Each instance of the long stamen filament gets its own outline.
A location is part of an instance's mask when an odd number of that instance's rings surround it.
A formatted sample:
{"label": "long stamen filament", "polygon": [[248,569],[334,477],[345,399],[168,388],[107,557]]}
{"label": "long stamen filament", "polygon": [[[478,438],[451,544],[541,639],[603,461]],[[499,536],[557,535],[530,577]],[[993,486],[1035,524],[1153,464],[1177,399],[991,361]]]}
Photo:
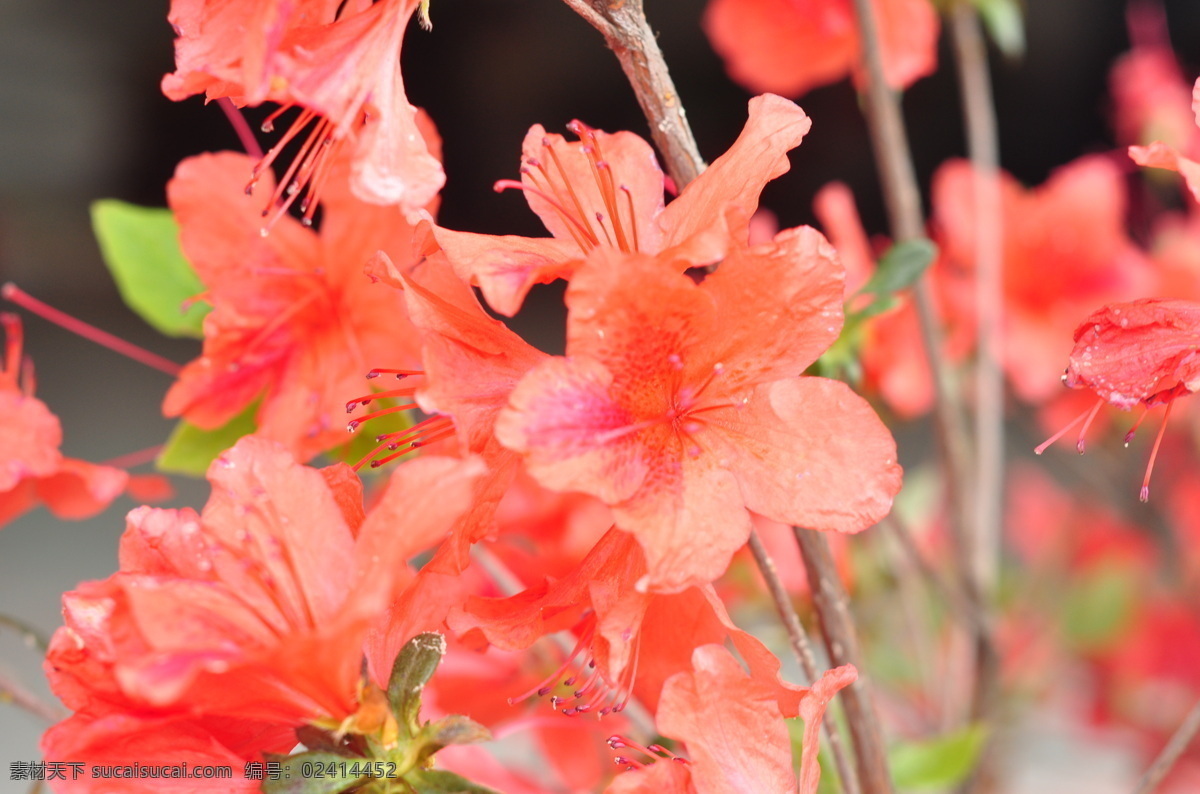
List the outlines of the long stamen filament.
{"label": "long stamen filament", "polygon": [[1141,502],[1147,502],[1149,497],[1149,483],[1158,452],[1164,435],[1174,401],[1172,400],[1167,402],[1165,414],[1150,455],[1139,497]]}
{"label": "long stamen filament", "polygon": [[1051,445],[1056,441],[1061,438],[1074,427],[1082,421],[1093,412],[1094,407],[1086,410],[1049,438],[1035,448],[1035,454],[1040,455]]}
{"label": "long stamen filament", "polygon": [[0,294],[3,298],[24,308],[44,319],[84,338],[108,348],[120,354],[177,378],[182,370],[182,366],[113,335],[50,306],[26,293],[10,281],[0,288]]}
{"label": "long stamen filament", "polygon": [[1080,431],[1076,446],[1079,454],[1084,454],[1086,446],[1085,435],[1088,429],[1104,403],[1104,399],[1100,399],[1093,407],[1087,417]]}

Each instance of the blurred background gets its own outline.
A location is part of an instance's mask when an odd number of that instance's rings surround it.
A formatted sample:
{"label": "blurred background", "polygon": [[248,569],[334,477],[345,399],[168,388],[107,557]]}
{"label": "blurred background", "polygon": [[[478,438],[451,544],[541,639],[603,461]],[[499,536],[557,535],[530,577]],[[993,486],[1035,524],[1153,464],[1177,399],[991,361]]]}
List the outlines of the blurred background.
{"label": "blurred background", "polygon": [[[173,69],[171,31],[165,20],[166,1],[0,0],[0,281],[11,281],[53,305],[182,363],[198,353],[198,344],[162,339],[123,307],[100,259],[89,224],[88,205],[102,196],[161,207],[165,183],[182,157],[238,145],[221,110],[196,99],[174,104],[157,91],[160,77]],[[542,233],[520,195],[493,193],[494,180],[516,177],[521,137],[535,121],[558,131],[573,117],[605,130],[629,129],[646,135],[646,125],[615,60],[592,29],[556,0],[433,0],[433,32],[410,29],[403,56],[410,99],[429,111],[444,135],[447,178],[440,219],[448,227],[493,233]],[[1084,153],[1113,149],[1106,94],[1108,68],[1128,44],[1123,0],[1032,0],[1027,3],[1027,55],[1017,63],[993,57],[1004,167],[1027,185],[1041,183],[1053,168]],[[169,379],[24,313],[27,352],[36,361],[37,394],[63,421],[65,454],[97,462],[162,443],[171,426],[158,410]],[[39,509],[0,530],[0,613],[20,618],[48,635],[60,624],[59,597],[81,580],[104,578],[116,569],[116,542],[131,502],[120,500],[103,515],[86,523],[63,523]],[[852,185],[869,232],[885,231],[872,158],[855,94],[846,81],[808,94],[799,102],[813,119],[812,132],[792,155],[793,171],[768,187],[763,200],[785,227],[812,221],[811,196],[834,178]],[[645,0],[704,157],[712,160],[742,129],[748,93],[731,83],[698,26],[704,0]],[[1049,717],[1034,730],[1022,770],[1013,772],[1014,791],[1125,791],[1138,768],[1119,750],[1062,738]],[[909,131],[923,188],[941,160],[964,153],[955,75],[944,40],[939,73],[916,84],[904,97]],[[8,763],[38,759],[37,738],[45,726],[23,711],[0,703],[0,792],[26,791],[29,784],[8,781]],[[1193,0],[1164,0],[1172,41],[1190,79],[1200,70],[1200,5]],[[563,312],[559,289],[539,288],[535,307],[513,322],[550,352],[561,352]],[[51,699],[39,672],[39,659],[11,632],[0,630],[0,671],[40,697]],[[202,505],[206,487],[177,479],[178,504]]]}

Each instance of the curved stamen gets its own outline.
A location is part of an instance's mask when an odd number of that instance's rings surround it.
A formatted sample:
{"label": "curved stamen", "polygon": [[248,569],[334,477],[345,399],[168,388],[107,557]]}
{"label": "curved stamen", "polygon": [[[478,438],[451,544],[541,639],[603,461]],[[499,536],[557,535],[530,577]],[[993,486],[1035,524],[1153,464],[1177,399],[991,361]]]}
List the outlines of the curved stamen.
{"label": "curved stamen", "polygon": [[[589,648],[594,635],[595,619],[586,619],[592,615],[585,616],[586,625],[574,648],[564,663],[555,672],[548,676],[532,689],[521,695],[508,698],[507,701],[510,705],[514,705],[535,695],[541,697],[549,693],[560,681],[563,675],[570,667],[584,649]],[[573,681],[575,677],[573,676],[568,680]]]}
{"label": "curved stamen", "polygon": [[549,203],[563,218],[572,224],[591,241],[594,247],[596,242],[590,230],[583,225],[580,220],[570,215],[562,205],[554,198],[544,191],[534,187],[515,180],[499,180],[493,184],[493,188],[497,193],[509,189],[515,189],[533,193]]}

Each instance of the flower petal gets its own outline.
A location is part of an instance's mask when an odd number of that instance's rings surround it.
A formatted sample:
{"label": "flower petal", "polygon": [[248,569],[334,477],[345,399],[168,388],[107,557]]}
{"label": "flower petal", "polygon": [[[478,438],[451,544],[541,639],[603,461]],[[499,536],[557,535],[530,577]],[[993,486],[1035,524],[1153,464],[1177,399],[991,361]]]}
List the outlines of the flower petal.
{"label": "flower petal", "polygon": [[[779,96],[764,94],[750,100],[747,122],[737,140],[673,201],[664,210],[657,222],[663,233],[662,250],[679,246],[689,261],[699,263],[715,262],[723,256],[731,238],[744,245],[748,239],[748,220],[757,208],[760,193],[766,184],[789,170],[788,151],[798,146],[811,127],[811,120],[796,104]],[[740,210],[742,220],[730,229],[726,212],[731,206]],[[658,250],[643,246],[643,250],[654,252]]]}
{"label": "flower petal", "polygon": [[843,383],[820,378],[807,377],[780,381],[759,387],[744,406],[721,414],[720,421],[729,444],[727,450],[747,507],[774,520],[814,529],[856,533],[872,525],[888,513],[901,484],[901,468],[896,463],[896,443],[873,409]]}

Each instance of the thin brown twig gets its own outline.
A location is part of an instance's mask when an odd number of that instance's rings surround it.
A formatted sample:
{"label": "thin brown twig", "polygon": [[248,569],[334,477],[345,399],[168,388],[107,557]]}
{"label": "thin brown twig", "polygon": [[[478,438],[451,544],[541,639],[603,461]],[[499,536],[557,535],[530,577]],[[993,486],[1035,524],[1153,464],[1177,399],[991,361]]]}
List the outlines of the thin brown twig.
{"label": "thin brown twig", "polygon": [[11,679],[2,671],[0,671],[0,703],[8,702],[50,723],[55,723],[67,716],[65,712],[50,704],[45,703]]}
{"label": "thin brown twig", "polygon": [[34,626],[14,617],[4,614],[0,614],[0,627],[11,629],[19,635],[26,646],[37,651],[44,656],[48,649],[49,639]]}
{"label": "thin brown twig", "polygon": [[832,665],[852,664],[860,671],[858,680],[842,692],[847,721],[855,748],[859,780],[865,794],[890,794],[893,790],[881,730],[869,692],[853,620],[849,612],[848,598],[837,572],[828,543],[823,534],[817,531],[795,528],[794,533],[800,547],[824,641]]}
{"label": "thin brown twig", "polygon": [[[810,684],[817,681],[819,677],[816,661],[806,632],[793,605],[790,597],[783,585],[774,562],[756,531],[751,531],[748,544],[759,570],[762,575],[789,638],[790,645]],[[831,715],[827,713],[823,721],[822,730],[839,775],[845,794],[858,794],[860,788],[856,773],[847,760],[841,739]]]}
{"label": "thin brown twig", "polygon": [[[955,2],[950,13],[950,35],[957,62],[969,156],[972,164],[972,190],[976,221],[974,246],[978,352],[975,382],[975,484],[970,569],[972,591],[982,597],[994,590],[1000,551],[1000,528],[1004,475],[1004,391],[1000,363],[1002,356],[1001,320],[1003,285],[1003,224],[999,177],[999,142],[985,41],[979,16],[970,2]],[[973,690],[970,720],[985,723],[995,710],[998,691],[998,668],[988,634],[978,630],[975,636]],[[989,789],[995,777],[994,741],[988,740],[974,774],[963,790]],[[974,600],[977,610],[986,610],[986,596]]]}
{"label": "thin brown twig", "polygon": [[645,18],[642,0],[563,0],[566,4],[598,30],[615,54],[633,89],[649,125],[653,140],[663,156],[668,172],[679,190],[697,177],[704,167],[688,121],[654,34]]}
{"label": "thin brown twig", "polygon": [[1172,735],[1163,749],[1140,779],[1134,794],[1151,794],[1162,781],[1180,756],[1184,752],[1200,731],[1200,701],[1197,701],[1180,725]]}
{"label": "thin brown twig", "polygon": [[[924,238],[923,210],[898,96],[885,82],[877,20],[870,0],[853,0],[862,42],[863,57],[868,76],[865,110],[893,238],[899,243]],[[969,516],[969,498],[968,455],[961,403],[940,356],[940,333],[933,293],[928,278],[922,278],[915,287],[914,294],[923,344],[935,387],[935,417],[939,447],[945,464],[945,476],[956,542],[964,562],[970,560],[965,530]]]}
{"label": "thin brown twig", "polygon": [[957,2],[952,9],[950,33],[958,65],[960,93],[962,99],[968,154],[972,165],[975,226],[974,254],[975,258],[978,354],[975,385],[976,484],[975,517],[975,575],[985,593],[993,588],[998,559],[1004,464],[1002,349],[1001,335],[1003,282],[1003,222],[999,176],[999,142],[986,46],[979,17],[970,2]]}

